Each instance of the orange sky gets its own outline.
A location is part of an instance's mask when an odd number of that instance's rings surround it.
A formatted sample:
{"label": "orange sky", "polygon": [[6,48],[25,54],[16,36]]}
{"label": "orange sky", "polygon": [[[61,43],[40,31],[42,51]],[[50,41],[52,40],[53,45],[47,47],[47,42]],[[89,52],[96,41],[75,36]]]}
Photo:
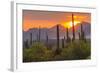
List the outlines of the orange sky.
{"label": "orange sky", "polygon": [[[71,19],[72,12],[60,12],[46,11],[41,11],[27,10],[23,10],[23,30],[26,31],[32,28],[38,28],[40,26],[42,28],[50,28],[58,24],[60,24],[66,27],[70,27],[71,25],[71,21],[72,17]],[[90,24],[91,20],[91,14],[89,13],[77,13],[73,12],[74,16],[75,23],[82,22],[82,21],[87,22],[89,22]]]}

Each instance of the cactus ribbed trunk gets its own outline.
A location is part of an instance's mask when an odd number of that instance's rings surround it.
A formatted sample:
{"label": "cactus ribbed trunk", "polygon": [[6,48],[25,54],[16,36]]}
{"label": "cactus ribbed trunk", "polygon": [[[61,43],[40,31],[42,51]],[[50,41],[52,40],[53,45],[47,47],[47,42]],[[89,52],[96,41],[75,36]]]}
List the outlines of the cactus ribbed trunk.
{"label": "cactus ribbed trunk", "polygon": [[30,45],[32,45],[32,33],[30,33]]}
{"label": "cactus ribbed trunk", "polygon": [[66,29],[66,42],[69,42],[70,40],[68,29],[67,27]]}
{"label": "cactus ribbed trunk", "polygon": [[79,41],[81,39],[81,35],[79,31],[78,36],[79,34]]}
{"label": "cactus ribbed trunk", "polygon": [[81,23],[81,40],[83,40],[83,27]]}
{"label": "cactus ribbed trunk", "polygon": [[59,25],[57,25],[57,46],[56,53],[59,54]]}
{"label": "cactus ribbed trunk", "polygon": [[72,41],[76,40],[75,39],[75,32],[74,21],[74,14],[72,14],[72,26],[73,36]]}
{"label": "cactus ribbed trunk", "polygon": [[81,40],[85,40],[85,37],[83,29],[83,25],[81,23]]}
{"label": "cactus ribbed trunk", "polygon": [[69,37],[68,28],[66,28],[66,34],[68,40]]}
{"label": "cactus ribbed trunk", "polygon": [[36,41],[38,41],[38,34],[36,34]]}
{"label": "cactus ribbed trunk", "polygon": [[83,25],[81,23],[81,35],[83,31]]}
{"label": "cactus ribbed trunk", "polygon": [[48,35],[46,31],[46,45],[48,49]]}
{"label": "cactus ribbed trunk", "polygon": [[28,39],[24,42],[24,48],[29,48]]}
{"label": "cactus ribbed trunk", "polygon": [[39,43],[40,42],[40,38],[41,32],[40,26],[39,28],[38,39]]}
{"label": "cactus ribbed trunk", "polygon": [[62,48],[66,47],[65,46],[65,38],[66,37],[62,38]]}

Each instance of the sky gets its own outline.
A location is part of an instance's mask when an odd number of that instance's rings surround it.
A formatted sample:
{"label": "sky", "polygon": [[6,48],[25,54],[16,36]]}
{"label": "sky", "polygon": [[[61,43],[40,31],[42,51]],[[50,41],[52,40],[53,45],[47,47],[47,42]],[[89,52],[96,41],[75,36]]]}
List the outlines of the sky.
{"label": "sky", "polygon": [[49,11],[44,11],[30,10],[23,10],[23,29],[24,31],[28,31],[29,29],[36,28],[40,28],[38,27],[43,28],[50,28],[58,24],[60,24],[64,26],[65,27],[69,27],[67,28],[71,27],[72,21],[71,23],[72,19],[72,13],[74,14],[74,22],[75,24],[80,23],[84,21],[85,22],[91,23],[91,14],[89,13],[84,13],[80,12],[82,13],[77,12],[63,12]]}

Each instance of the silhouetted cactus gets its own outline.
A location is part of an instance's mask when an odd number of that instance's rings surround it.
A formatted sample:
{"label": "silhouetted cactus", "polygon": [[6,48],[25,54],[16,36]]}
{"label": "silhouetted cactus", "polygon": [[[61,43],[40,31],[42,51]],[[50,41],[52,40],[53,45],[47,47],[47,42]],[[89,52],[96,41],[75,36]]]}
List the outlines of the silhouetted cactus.
{"label": "silhouetted cactus", "polygon": [[83,25],[81,23],[81,40],[85,40],[85,37],[83,29]]}
{"label": "silhouetted cactus", "polygon": [[29,48],[28,39],[24,42],[24,48]]}
{"label": "silhouetted cactus", "polygon": [[72,14],[72,26],[73,36],[72,41],[76,40],[75,39],[75,32],[74,21],[74,14]]}
{"label": "silhouetted cactus", "polygon": [[66,42],[70,42],[69,31],[68,33],[68,28],[66,28]]}
{"label": "silhouetted cactus", "polygon": [[38,41],[38,32],[36,35],[36,41]]}
{"label": "silhouetted cactus", "polygon": [[41,32],[40,25],[39,27],[38,38],[39,43],[40,42],[40,38]]}
{"label": "silhouetted cactus", "polygon": [[59,41],[59,25],[57,25],[57,30],[56,28],[57,32],[57,45],[56,54],[59,54],[60,52]]}
{"label": "silhouetted cactus", "polygon": [[66,28],[66,33],[67,39],[69,37],[68,28]]}
{"label": "silhouetted cactus", "polygon": [[65,46],[65,38],[66,37],[62,38],[62,48],[66,47]]}
{"label": "silhouetted cactus", "polygon": [[48,34],[46,30],[46,45],[48,49]]}
{"label": "silhouetted cactus", "polygon": [[81,36],[80,32],[78,32],[79,38],[79,40],[81,40]]}
{"label": "silhouetted cactus", "polygon": [[30,33],[30,45],[32,45],[32,33]]}

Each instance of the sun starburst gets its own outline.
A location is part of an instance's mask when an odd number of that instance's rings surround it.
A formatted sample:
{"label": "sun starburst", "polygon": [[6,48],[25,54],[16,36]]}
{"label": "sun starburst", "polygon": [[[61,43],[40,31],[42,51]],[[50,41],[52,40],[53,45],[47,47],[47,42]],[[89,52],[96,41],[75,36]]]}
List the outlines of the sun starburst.
{"label": "sun starburst", "polygon": [[[65,22],[64,25],[64,27],[69,28],[71,28],[73,25],[72,26],[72,21],[68,21],[70,22]],[[79,21],[74,21],[74,25],[78,25],[77,24],[81,22]]]}

